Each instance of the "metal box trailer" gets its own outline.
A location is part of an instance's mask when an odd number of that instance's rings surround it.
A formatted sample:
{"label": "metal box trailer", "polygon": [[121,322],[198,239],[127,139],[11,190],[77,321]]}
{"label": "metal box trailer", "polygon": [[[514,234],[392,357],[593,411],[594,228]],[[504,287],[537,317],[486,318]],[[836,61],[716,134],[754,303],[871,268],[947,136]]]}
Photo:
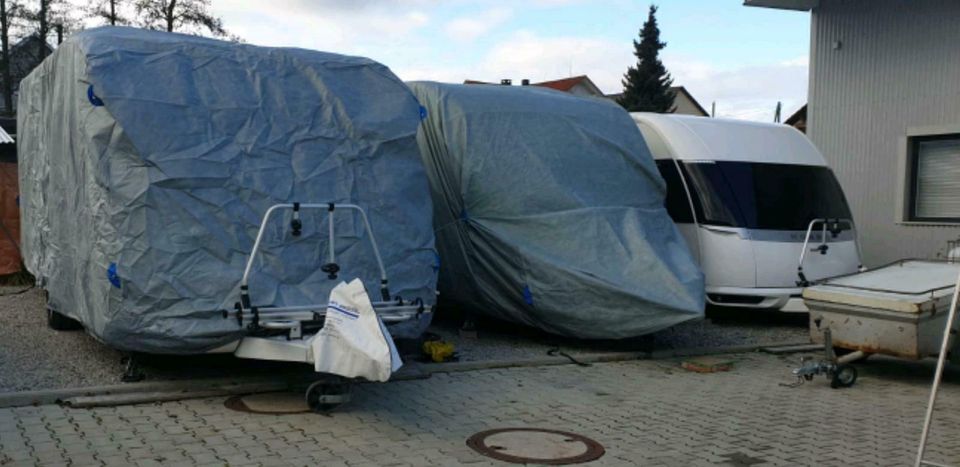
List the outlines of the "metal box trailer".
{"label": "metal box trailer", "polygon": [[[828,279],[803,290],[803,299],[810,313],[810,335],[813,343],[824,343],[824,330],[829,329],[833,347],[861,352],[857,355],[882,354],[918,360],[939,353],[956,279],[960,269],[960,263],[920,260],[903,260],[865,272]],[[951,347],[956,348],[956,338],[952,339]]]}

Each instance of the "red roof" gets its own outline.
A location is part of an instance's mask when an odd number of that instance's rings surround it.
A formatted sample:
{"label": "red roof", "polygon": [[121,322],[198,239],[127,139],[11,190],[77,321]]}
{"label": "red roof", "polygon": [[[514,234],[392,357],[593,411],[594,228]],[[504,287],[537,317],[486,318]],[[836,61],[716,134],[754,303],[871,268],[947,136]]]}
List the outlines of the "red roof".
{"label": "red roof", "polygon": [[579,76],[537,83],[532,84],[536,86],[546,87],[561,91],[567,92],[575,86],[586,80],[590,80],[586,75]]}
{"label": "red roof", "polygon": [[[563,92],[570,92],[576,85],[581,85],[586,88],[588,93],[595,95],[599,97],[604,97],[602,91],[596,86],[588,76],[583,75],[573,77],[535,83],[531,83],[532,86],[544,87]],[[463,84],[496,84],[470,79],[466,79]]]}

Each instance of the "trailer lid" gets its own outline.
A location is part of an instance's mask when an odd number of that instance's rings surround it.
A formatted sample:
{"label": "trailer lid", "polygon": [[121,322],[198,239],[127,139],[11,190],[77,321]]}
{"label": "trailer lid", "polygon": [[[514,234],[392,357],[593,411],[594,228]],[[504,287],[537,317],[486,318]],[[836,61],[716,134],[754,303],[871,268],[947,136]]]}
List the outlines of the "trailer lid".
{"label": "trailer lid", "polygon": [[903,260],[895,263],[861,273],[829,279],[817,285],[804,289],[802,297],[806,300],[813,300],[910,313],[917,313],[948,301],[953,292],[954,283],[960,270],[960,263],[953,263],[924,260]]}

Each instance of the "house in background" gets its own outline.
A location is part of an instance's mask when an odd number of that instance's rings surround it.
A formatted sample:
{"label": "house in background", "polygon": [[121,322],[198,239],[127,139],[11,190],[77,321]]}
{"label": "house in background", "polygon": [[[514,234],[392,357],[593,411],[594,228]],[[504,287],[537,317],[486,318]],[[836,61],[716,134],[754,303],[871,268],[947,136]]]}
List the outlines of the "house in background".
{"label": "house in background", "polygon": [[[605,98],[615,100],[622,94],[613,94],[605,95],[593,81],[586,74],[562,79],[532,83],[527,80],[522,80],[521,85],[525,85],[545,87],[573,94],[579,96]],[[683,86],[675,86],[670,89],[676,94],[674,103],[675,109],[674,113],[680,114],[702,116],[710,116],[706,111]],[[474,80],[466,80],[463,84],[495,84]],[[502,80],[501,84],[505,85],[512,84],[512,80]]]}
{"label": "house in background", "polygon": [[[684,86],[673,86],[669,89],[674,93],[674,111],[671,113],[686,115],[702,116],[706,117],[711,116],[689,92]],[[623,93],[605,95],[605,97],[616,101]]]}
{"label": "house in background", "polygon": [[675,94],[675,98],[674,103],[675,109],[673,113],[677,114],[701,116],[707,117],[710,116],[709,114],[689,92],[684,86],[674,86],[670,88]]}
{"label": "house in background", "polygon": [[[40,58],[40,49],[41,45],[46,48],[46,56],[52,54],[54,49],[49,44],[41,40],[37,34],[33,34],[22,39],[10,47],[10,70],[13,94],[13,105],[15,110],[17,99],[18,91],[21,80],[25,77],[38,65],[43,61]],[[0,114],[6,114],[11,113],[5,108],[5,104],[2,97],[0,97]]]}
{"label": "house in background", "polygon": [[960,51],[960,0],[745,0],[744,5],[810,12],[811,28],[807,134],[831,164],[847,195],[857,225],[867,265],[872,266],[907,257],[934,257],[945,252],[946,242],[960,237]]}
{"label": "house in background", "polygon": [[803,106],[786,119],[784,123],[787,125],[792,126],[801,132],[806,134],[807,124],[807,106],[805,103]]}
{"label": "house in background", "polygon": [[535,83],[531,85],[545,87],[561,91],[580,96],[591,97],[605,97],[603,93],[596,84],[585,75]]}

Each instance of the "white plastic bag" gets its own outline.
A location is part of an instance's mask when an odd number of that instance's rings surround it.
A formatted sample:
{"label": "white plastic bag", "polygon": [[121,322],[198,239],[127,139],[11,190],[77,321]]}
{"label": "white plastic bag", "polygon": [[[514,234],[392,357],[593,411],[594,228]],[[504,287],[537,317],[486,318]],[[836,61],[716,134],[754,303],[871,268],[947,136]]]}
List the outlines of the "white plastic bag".
{"label": "white plastic bag", "polygon": [[391,374],[402,366],[402,362],[389,333],[375,312],[362,282],[357,278],[349,283],[342,282],[331,291],[324,326],[312,339],[311,346],[316,371],[351,378],[361,377],[371,381],[385,382],[390,379]]}

